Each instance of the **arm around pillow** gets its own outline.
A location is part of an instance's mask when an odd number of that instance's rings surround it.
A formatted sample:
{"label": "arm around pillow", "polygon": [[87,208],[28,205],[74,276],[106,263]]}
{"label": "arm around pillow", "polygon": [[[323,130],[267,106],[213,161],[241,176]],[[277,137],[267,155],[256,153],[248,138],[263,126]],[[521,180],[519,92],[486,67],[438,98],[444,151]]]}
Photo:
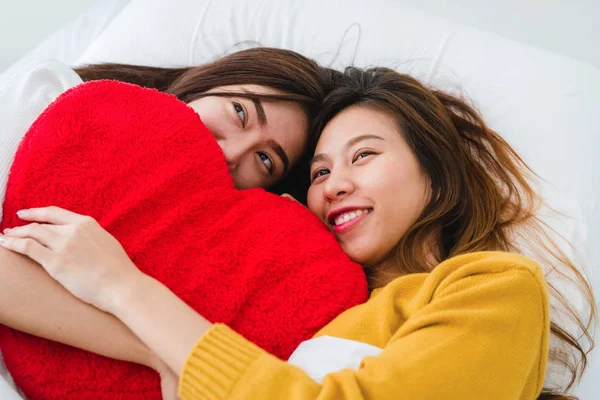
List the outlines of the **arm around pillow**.
{"label": "arm around pillow", "polygon": [[122,323],[118,319],[91,306],[74,297],[34,262],[27,258],[0,247],[0,323],[17,330],[36,336],[68,345],[107,357],[139,364],[158,370],[162,368],[162,362]]}

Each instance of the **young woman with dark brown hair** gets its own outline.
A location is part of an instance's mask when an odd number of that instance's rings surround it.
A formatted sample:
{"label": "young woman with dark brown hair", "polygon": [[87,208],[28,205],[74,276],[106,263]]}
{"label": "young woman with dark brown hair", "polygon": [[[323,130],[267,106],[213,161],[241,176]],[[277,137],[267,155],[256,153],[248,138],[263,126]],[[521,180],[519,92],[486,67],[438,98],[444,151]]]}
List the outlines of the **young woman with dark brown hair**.
{"label": "young woman with dark brown hair", "polygon": [[[343,313],[317,334],[362,342],[381,348],[380,355],[363,358],[358,368],[330,372],[319,384],[301,369],[272,356],[221,324],[212,324],[186,306],[163,285],[138,271],[112,236],[82,216],[57,208],[26,210],[21,219],[69,227],[49,230],[34,224],[11,231],[1,240],[4,247],[34,259],[74,295],[118,317],[174,371],[180,371],[179,394],[183,399],[440,399],[566,399],[568,391],[581,375],[592,340],[595,304],[589,283],[548,235],[536,212],[541,202],[532,185],[533,173],[508,144],[485,124],[473,108],[461,99],[427,87],[410,77],[385,68],[361,69],[349,68],[326,99],[316,124],[323,129],[310,165],[309,208],[330,228],[347,254],[365,267],[372,291],[368,302]],[[555,272],[577,284],[590,308],[588,317],[577,314],[558,288],[545,278]],[[567,384],[544,382],[548,363],[566,367],[571,375]],[[557,308],[569,314],[582,335],[577,337],[557,317]],[[63,254],[53,243],[66,242],[86,252]],[[88,233],[85,239],[67,234],[75,226]],[[94,277],[103,276],[104,285],[98,286]],[[517,253],[534,254],[537,262]],[[71,259],[69,263],[58,265],[57,259]]]}

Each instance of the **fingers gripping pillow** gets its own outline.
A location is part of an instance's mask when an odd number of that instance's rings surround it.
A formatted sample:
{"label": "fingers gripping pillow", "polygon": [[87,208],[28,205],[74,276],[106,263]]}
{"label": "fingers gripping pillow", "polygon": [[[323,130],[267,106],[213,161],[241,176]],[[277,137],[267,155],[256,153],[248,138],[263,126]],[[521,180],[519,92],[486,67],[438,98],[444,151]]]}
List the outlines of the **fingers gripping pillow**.
{"label": "fingers gripping pillow", "polygon": [[[201,314],[214,322],[224,322],[249,339],[285,360],[300,342],[307,339],[341,312],[365,300],[367,295],[366,281],[361,267],[350,261],[323,224],[302,206],[259,189],[241,191],[235,190],[220,148],[194,111],[172,96],[128,84],[99,80],[82,85],[64,94],[43,113],[28,131],[15,157],[8,185],[1,228],[24,225],[14,214],[21,208],[57,205],[94,218],[121,242],[131,258],[140,269],[159,280]],[[0,348],[15,382],[30,399],[160,399],[158,375],[145,367],[109,359],[1,327]]]}

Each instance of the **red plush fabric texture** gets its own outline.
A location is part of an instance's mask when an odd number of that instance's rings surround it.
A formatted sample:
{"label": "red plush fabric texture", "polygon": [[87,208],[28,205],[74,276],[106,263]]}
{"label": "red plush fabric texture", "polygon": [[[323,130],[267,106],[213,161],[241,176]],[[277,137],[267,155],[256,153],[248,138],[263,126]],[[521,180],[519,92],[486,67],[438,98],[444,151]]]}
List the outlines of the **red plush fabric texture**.
{"label": "red plush fabric texture", "polygon": [[[279,357],[286,359],[300,342],[309,338],[341,312],[366,300],[367,292],[365,277],[360,266],[350,261],[323,224],[304,207],[259,189],[238,192],[234,187],[220,148],[195,112],[173,96],[127,84],[109,81],[98,81],[82,85],[64,94],[43,113],[28,131],[15,157],[8,185],[1,229],[25,224],[15,214],[18,209],[54,205],[92,216],[119,240],[139,268],[162,282],[197,311],[212,321],[226,323],[246,337]],[[160,399],[158,375],[145,367],[109,359],[11,330],[0,326],[0,349],[16,383],[30,399]]]}

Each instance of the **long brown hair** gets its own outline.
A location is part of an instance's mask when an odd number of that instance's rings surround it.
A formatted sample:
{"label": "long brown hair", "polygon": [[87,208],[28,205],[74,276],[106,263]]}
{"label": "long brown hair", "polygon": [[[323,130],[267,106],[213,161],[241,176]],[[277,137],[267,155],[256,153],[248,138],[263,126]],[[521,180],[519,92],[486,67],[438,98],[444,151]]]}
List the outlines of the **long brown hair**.
{"label": "long brown hair", "polygon": [[[267,101],[291,101],[299,103],[305,111],[310,123],[321,108],[322,100],[331,88],[332,78],[341,74],[334,70],[319,66],[316,62],[290,50],[264,47],[257,47],[230,54],[203,65],[191,67],[167,68],[109,63],[83,66],[75,69],[83,81],[109,79],[121,81],[159,90],[173,95],[187,103],[205,96],[206,91],[219,87],[230,85],[252,84],[265,86],[276,90],[282,94],[266,95],[247,93],[234,93],[239,96]],[[309,180],[306,174],[308,155],[301,159],[284,180],[270,189],[276,193],[288,192],[304,203]],[[214,93],[210,95],[232,95],[232,93]]]}
{"label": "long brown hair", "polygon": [[[414,78],[386,68],[361,69],[350,67],[340,79],[338,86],[326,98],[322,112],[316,120],[314,130],[319,131],[339,112],[350,106],[362,105],[382,111],[394,118],[400,131],[431,181],[431,197],[420,217],[401,239],[394,252],[396,270],[392,271],[367,271],[371,289],[380,287],[401,275],[431,271],[438,263],[448,258],[469,252],[495,250],[526,253],[537,259],[547,272],[547,282],[552,300],[551,333],[553,341],[549,356],[549,364],[570,371],[569,380],[544,388],[538,399],[574,399],[566,393],[581,376],[586,366],[587,356],[593,347],[593,327],[596,316],[594,297],[589,282],[559,246],[555,233],[537,215],[543,203],[533,186],[536,176],[526,164],[503,138],[487,126],[475,109],[462,99],[441,91],[427,88]],[[556,276],[565,278],[575,285],[589,305],[589,316],[581,316],[551,280]],[[581,336],[572,333],[560,323],[565,316],[576,324]],[[439,238],[434,249],[437,259],[432,260],[427,238]],[[528,247],[521,246],[524,241]]]}

